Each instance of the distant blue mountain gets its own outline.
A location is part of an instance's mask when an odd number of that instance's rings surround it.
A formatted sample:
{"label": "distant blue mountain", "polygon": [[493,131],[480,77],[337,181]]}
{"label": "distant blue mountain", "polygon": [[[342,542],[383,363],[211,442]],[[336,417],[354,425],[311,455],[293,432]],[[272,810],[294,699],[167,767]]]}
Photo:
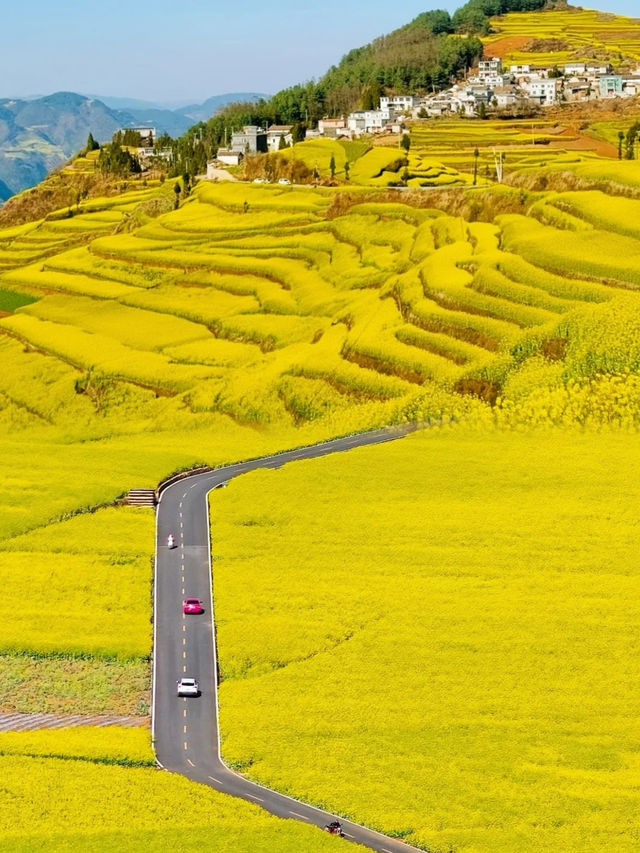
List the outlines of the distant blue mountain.
{"label": "distant blue mountain", "polygon": [[230,103],[252,101],[269,98],[269,95],[262,93],[229,93],[227,94],[213,96],[201,104],[193,104],[182,108],[179,112],[197,121],[205,121],[212,116],[222,108]]}
{"label": "distant blue mountain", "polygon": [[215,96],[200,104],[192,104],[180,110],[169,110],[161,104],[135,99],[110,97],[100,98],[69,92],[59,92],[48,96],[20,99],[0,98],[0,202],[14,194],[38,183],[53,169],[59,166],[83,147],[90,132],[101,143],[110,140],[114,132],[122,127],[138,125],[154,126],[158,134],[165,132],[174,137],[181,135],[195,122],[207,119],[223,106],[234,101],[253,100],[263,96],[252,93],[233,93]]}

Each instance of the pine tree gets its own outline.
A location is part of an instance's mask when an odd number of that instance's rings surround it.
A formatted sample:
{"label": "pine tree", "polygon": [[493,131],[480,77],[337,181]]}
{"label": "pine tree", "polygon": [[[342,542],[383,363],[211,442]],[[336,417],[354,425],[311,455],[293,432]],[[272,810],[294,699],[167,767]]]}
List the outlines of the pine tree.
{"label": "pine tree", "polygon": [[330,160],[329,167],[332,181],[334,179],[336,170],[336,165],[334,157],[332,153]]}
{"label": "pine tree", "polygon": [[88,135],[85,151],[85,154],[95,150],[99,150],[99,144],[94,138],[91,132]]}

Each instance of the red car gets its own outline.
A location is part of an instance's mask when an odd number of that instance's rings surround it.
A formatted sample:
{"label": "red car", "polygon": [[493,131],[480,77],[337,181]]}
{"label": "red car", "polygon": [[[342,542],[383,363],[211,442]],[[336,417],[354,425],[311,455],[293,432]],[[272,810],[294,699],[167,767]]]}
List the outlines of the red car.
{"label": "red car", "polygon": [[205,611],[202,603],[199,598],[186,598],[183,602],[183,614],[201,614]]}

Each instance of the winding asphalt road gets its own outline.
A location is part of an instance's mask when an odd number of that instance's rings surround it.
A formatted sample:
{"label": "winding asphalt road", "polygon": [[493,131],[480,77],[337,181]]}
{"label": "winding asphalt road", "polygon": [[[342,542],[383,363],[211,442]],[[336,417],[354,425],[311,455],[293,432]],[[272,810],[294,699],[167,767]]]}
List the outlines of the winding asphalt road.
{"label": "winding asphalt road", "polygon": [[[156,559],[154,593],[154,639],[152,727],[156,757],[161,767],[258,805],[275,815],[323,827],[336,816],[263,787],[230,770],[221,760],[218,723],[217,668],[207,494],[233,477],[258,468],[276,468],[295,460],[308,459],[361,446],[384,442],[405,436],[409,428],[366,433],[188,476],[164,488],[157,508]],[[346,837],[381,853],[406,853],[416,848],[341,818]],[[202,695],[197,698],[177,698],[175,681],[184,675],[198,678]],[[198,597],[205,603],[205,614],[184,616],[181,604],[184,597]],[[176,538],[176,548],[167,548],[167,537],[171,532]]]}

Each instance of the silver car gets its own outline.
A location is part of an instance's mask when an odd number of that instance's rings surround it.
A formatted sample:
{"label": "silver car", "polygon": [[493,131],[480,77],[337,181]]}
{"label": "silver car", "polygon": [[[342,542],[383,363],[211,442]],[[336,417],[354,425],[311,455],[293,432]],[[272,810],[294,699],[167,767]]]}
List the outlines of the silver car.
{"label": "silver car", "polygon": [[200,695],[200,691],[198,682],[195,678],[183,677],[177,681],[177,695],[180,697],[191,697]]}

